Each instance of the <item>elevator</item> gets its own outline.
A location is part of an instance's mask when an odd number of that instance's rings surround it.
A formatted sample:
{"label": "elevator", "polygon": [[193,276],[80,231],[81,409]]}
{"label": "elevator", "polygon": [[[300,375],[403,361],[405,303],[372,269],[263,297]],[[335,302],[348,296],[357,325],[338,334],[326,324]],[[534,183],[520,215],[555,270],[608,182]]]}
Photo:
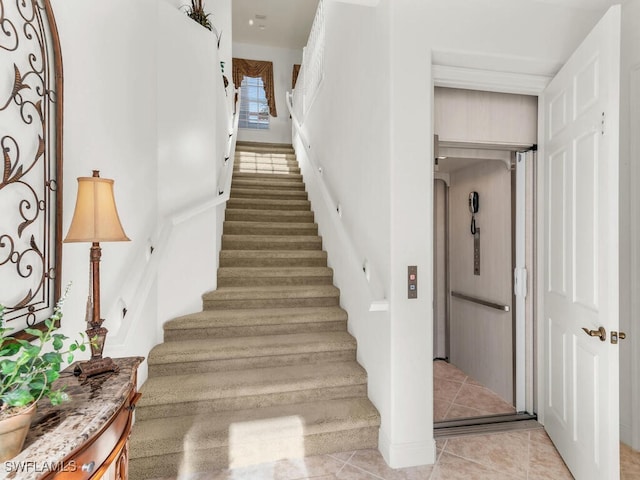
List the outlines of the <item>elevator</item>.
{"label": "elevator", "polygon": [[534,258],[534,187],[537,98],[526,96],[436,88],[434,178],[434,416],[436,425],[452,421],[534,413],[535,334],[533,326],[533,293]]}

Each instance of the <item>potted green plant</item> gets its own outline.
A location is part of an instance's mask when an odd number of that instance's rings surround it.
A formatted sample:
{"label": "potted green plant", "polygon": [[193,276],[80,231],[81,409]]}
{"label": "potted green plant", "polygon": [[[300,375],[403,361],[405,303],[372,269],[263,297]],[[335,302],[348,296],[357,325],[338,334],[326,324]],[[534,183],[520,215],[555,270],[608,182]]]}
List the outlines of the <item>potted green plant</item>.
{"label": "potted green plant", "polygon": [[57,303],[51,316],[45,320],[45,327],[42,331],[37,329],[26,329],[25,332],[35,336],[35,340],[31,342],[9,336],[10,328],[4,325],[4,306],[0,305],[0,461],[5,461],[17,455],[21,450],[32,419],[35,413],[37,401],[47,397],[54,406],[68,400],[68,395],[61,389],[52,388],[53,382],[59,377],[63,362],[73,363],[75,350],[85,351],[87,343],[83,334],[79,334],[82,341],[77,340],[65,347],[66,336],[55,332],[59,321],[63,316],[62,307],[68,291],[68,287],[64,294]]}
{"label": "potted green plant", "polygon": [[210,14],[205,12],[204,7],[204,0],[191,0],[191,5],[187,7],[187,15],[195,21],[203,26],[209,30],[212,31],[213,26],[209,18]]}

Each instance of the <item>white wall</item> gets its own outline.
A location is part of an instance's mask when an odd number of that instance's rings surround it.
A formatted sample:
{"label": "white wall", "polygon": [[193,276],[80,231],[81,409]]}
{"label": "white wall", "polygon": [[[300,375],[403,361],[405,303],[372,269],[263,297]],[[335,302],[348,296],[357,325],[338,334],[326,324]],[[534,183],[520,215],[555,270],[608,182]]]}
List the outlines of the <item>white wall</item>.
{"label": "white wall", "polygon": [[[141,254],[150,234],[155,228],[158,211],[156,186],[157,182],[156,79],[156,31],[157,15],[152,1],[135,1],[116,0],[107,3],[91,4],[77,0],[53,0],[52,4],[60,35],[64,73],[64,154],[63,236],[67,232],[74,209],[78,176],[91,176],[91,169],[100,169],[101,176],[114,179],[115,197],[124,229],[132,241],[128,243],[103,243],[101,270],[102,315],[107,319],[106,326],[115,331],[111,324],[118,324],[122,314],[114,308],[121,293],[119,287],[128,280],[129,267],[143,268],[146,262]],[[72,338],[85,329],[85,303],[88,290],[89,244],[65,244],[63,248],[63,283],[74,282],[65,308],[61,331]],[[143,315],[135,321],[142,323],[155,322],[155,291],[151,290]],[[138,344],[128,353],[144,355],[156,340],[153,330],[149,335],[141,336]],[[87,22],[86,18],[101,18],[100,22]],[[108,337],[106,351],[114,346]],[[118,34],[113,35],[115,24]]]}
{"label": "white wall", "polygon": [[[274,85],[276,101],[277,117],[270,116],[270,126],[268,130],[262,130],[240,129],[238,135],[238,141],[244,141],[291,144],[291,121],[286,104],[286,92],[292,90],[291,82],[293,65],[302,63],[302,50],[295,50],[273,47],[233,42],[233,57],[253,60],[272,61],[274,72]],[[231,74],[231,69],[229,69],[229,81],[233,81]]]}
{"label": "white wall", "polygon": [[640,156],[640,141],[637,136],[640,129],[640,0],[632,0],[623,4],[622,19],[621,91],[620,152],[621,157],[620,174],[621,181],[620,192],[620,211],[621,219],[629,218],[629,221],[620,220],[621,251],[620,272],[621,299],[620,312],[620,330],[628,334],[627,340],[620,341],[620,440],[640,451],[640,414],[637,407],[640,397],[640,343],[637,339],[640,335],[640,321],[637,313],[640,308],[640,300],[637,294],[640,288],[640,260],[639,239],[640,225],[638,183],[640,183],[640,170],[637,160]]}
{"label": "white wall", "polygon": [[[162,340],[159,320],[165,320],[175,311],[180,313],[200,308],[200,295],[215,285],[216,218],[215,209],[204,210],[202,214],[181,223],[168,221],[173,214],[216,197],[218,163],[223,160],[229,126],[226,116],[226,98],[222,87],[214,37],[167,3],[148,0],[127,1],[121,0],[92,5],[75,0],[53,0],[53,4],[60,35],[64,67],[65,96],[64,103],[64,234],[68,229],[75,202],[77,177],[90,175],[92,169],[100,169],[102,176],[114,179],[116,199],[124,229],[132,240],[128,243],[104,243],[101,270],[102,314],[110,331],[104,354],[115,356],[147,355],[151,347]],[[88,282],[88,244],[68,244],[63,248],[63,282],[73,281],[71,296],[66,304],[62,331],[70,337],[85,329],[84,316]],[[84,20],[96,15],[105,21],[97,24]],[[171,252],[188,252],[191,256],[183,259]],[[143,364],[139,379],[146,379],[146,368]],[[127,308],[128,314],[122,319],[122,307]],[[182,279],[177,286],[173,278]]]}
{"label": "white wall", "polygon": [[[387,91],[389,72],[384,66],[388,60],[385,56],[389,48],[386,11],[341,3],[327,2],[325,6],[326,19],[325,72],[314,102],[303,123],[312,156],[317,163],[315,168],[308,163],[301,142],[296,145],[306,184],[330,263],[334,270],[334,282],[341,290],[341,301],[349,316],[349,330],[358,340],[358,361],[367,369],[369,396],[382,415],[382,432],[389,432],[392,424],[390,377],[391,366],[389,312],[369,312],[370,302],[388,297],[389,283],[390,194],[388,181],[389,169],[389,108]],[[329,188],[330,203],[325,202],[317,182],[326,182]],[[366,260],[371,265],[372,283],[368,284],[362,269]],[[341,219],[336,212],[339,203],[342,211]],[[322,174],[318,175],[317,166],[322,167]]]}

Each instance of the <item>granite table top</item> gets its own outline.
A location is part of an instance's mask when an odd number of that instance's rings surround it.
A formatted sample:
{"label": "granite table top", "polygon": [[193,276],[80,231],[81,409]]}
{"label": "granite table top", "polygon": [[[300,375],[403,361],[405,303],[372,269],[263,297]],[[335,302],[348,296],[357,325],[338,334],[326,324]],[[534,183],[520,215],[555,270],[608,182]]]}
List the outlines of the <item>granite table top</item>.
{"label": "granite table top", "polygon": [[82,382],[73,373],[75,363],[66,368],[54,385],[58,387],[63,386],[70,397],[70,401],[54,407],[46,400],[40,402],[22,451],[19,455],[8,461],[0,464],[0,478],[15,480],[34,480],[46,477],[62,468],[63,462],[70,454],[98,432],[109,421],[126,399],[128,393],[132,387],[138,365],[143,361],[143,357],[112,358],[119,367],[119,373],[109,372],[89,378]]}

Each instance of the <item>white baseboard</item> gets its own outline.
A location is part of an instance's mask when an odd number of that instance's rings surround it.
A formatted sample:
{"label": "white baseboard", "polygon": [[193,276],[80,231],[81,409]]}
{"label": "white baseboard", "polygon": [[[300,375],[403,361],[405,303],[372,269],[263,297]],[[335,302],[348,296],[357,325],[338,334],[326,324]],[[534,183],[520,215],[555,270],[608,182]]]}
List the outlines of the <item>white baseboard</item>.
{"label": "white baseboard", "polygon": [[436,448],[434,439],[422,442],[416,442],[400,444],[392,444],[385,432],[381,428],[379,431],[379,449],[387,464],[393,469],[412,467],[422,465],[434,464],[436,460]]}

